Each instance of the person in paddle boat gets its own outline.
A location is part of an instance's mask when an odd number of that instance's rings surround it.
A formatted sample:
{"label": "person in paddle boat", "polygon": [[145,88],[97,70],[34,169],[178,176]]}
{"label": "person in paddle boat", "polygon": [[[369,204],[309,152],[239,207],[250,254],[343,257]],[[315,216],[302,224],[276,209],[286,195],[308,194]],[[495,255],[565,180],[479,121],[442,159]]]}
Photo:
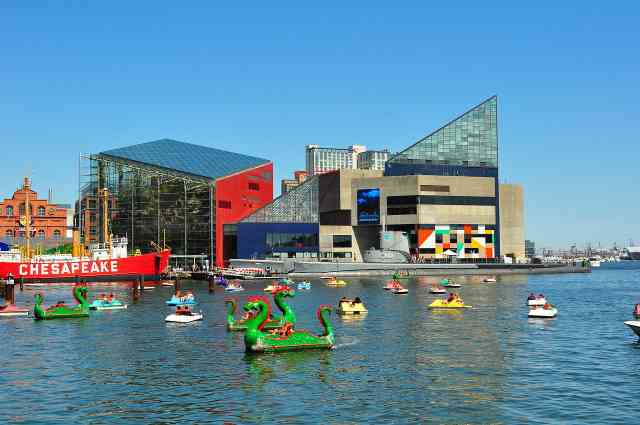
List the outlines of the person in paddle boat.
{"label": "person in paddle boat", "polygon": [[256,311],[254,310],[253,310],[245,312],[242,316],[242,321],[252,319],[255,315]]}
{"label": "person in paddle boat", "polygon": [[339,301],[340,304],[344,303],[348,303],[349,301],[349,299],[347,297],[343,296]]}
{"label": "person in paddle boat", "polygon": [[539,295],[538,293],[537,299],[544,299],[545,297],[541,292]]}
{"label": "person in paddle boat", "polygon": [[107,298],[107,302],[112,303],[114,301],[114,297],[115,298],[113,293],[112,294],[111,292]]}
{"label": "person in paddle boat", "polygon": [[461,303],[464,301],[462,299],[458,294],[454,293],[449,293],[449,295],[447,299],[447,302],[450,303],[457,301]]}
{"label": "person in paddle boat", "polygon": [[59,301],[54,305],[50,306],[47,310],[52,310],[61,307],[66,307],[65,301]]}
{"label": "person in paddle boat", "polygon": [[188,316],[192,315],[192,313],[191,309],[187,306],[179,306],[177,307],[176,308],[176,315],[183,315]]}
{"label": "person in paddle boat", "polygon": [[535,294],[534,293],[530,293],[527,299],[529,301],[536,300],[537,298]]}
{"label": "person in paddle boat", "polygon": [[353,299],[352,305],[356,306],[354,305],[358,304],[362,304],[362,302],[359,297],[355,297],[354,301]]}
{"label": "person in paddle boat", "polygon": [[278,328],[272,330],[272,334],[275,335],[279,336],[280,338],[284,338],[288,337],[292,334],[293,330],[293,324],[291,323],[285,323],[282,327]]}

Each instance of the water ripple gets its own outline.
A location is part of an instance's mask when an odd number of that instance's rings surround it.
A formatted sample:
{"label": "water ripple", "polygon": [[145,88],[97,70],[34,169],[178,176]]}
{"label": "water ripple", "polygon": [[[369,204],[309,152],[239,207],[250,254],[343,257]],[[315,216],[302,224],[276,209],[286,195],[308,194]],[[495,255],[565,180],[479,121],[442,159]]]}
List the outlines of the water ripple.
{"label": "water ripple", "polygon": [[[170,289],[160,288],[143,294],[142,300],[125,311],[96,313],[90,319],[41,322],[17,319],[0,320],[0,340],[4,341],[0,367],[0,423],[50,423],[64,421],[97,424],[142,422],[147,423],[220,422],[241,423],[316,423],[339,424],[365,423],[530,424],[565,423],[595,424],[636,422],[635,396],[640,388],[640,343],[621,322],[628,319],[637,295],[638,264],[631,262],[615,268],[604,267],[586,275],[520,276],[500,277],[498,283],[485,285],[476,277],[461,277],[461,294],[475,309],[464,311],[429,311],[426,307],[435,297],[427,291],[438,278],[422,277],[408,283],[410,296],[398,297],[381,290],[380,279],[352,279],[352,284],[343,288],[329,288],[314,280],[312,291],[298,294],[293,302],[302,328],[321,330],[314,313],[318,304],[334,304],[342,296],[361,296],[370,313],[362,318],[333,317],[337,346],[335,350],[297,352],[275,355],[253,355],[245,353],[241,334],[225,332],[223,293],[208,294],[204,286],[188,285],[194,289],[206,320],[189,326],[166,326],[164,300],[170,296]],[[527,320],[524,299],[531,292],[544,292],[561,310],[556,320]],[[47,300],[70,299],[68,287],[46,292]],[[31,303],[32,291],[18,294],[18,303]],[[255,282],[255,287],[239,298],[259,293],[266,282]],[[129,297],[127,288],[108,287],[123,297]]]}

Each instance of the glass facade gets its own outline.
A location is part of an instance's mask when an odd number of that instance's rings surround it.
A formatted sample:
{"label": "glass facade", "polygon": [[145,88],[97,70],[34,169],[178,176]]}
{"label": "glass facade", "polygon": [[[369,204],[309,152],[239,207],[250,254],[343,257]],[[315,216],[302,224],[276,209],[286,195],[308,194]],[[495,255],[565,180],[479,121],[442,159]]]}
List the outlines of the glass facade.
{"label": "glass facade", "polygon": [[103,241],[103,203],[97,201],[99,199],[97,188],[107,188],[109,192],[109,232],[115,236],[127,236],[130,251],[148,252],[153,251],[150,240],[162,245],[164,241],[174,255],[205,255],[214,260],[213,244],[215,217],[213,181],[202,178],[192,178],[147,166],[102,155],[90,156],[90,173],[81,188],[82,200],[79,204],[82,211],[79,215],[81,235],[87,244],[91,239],[92,234],[96,240]]}
{"label": "glass facade", "polygon": [[436,165],[449,165],[471,167],[479,167],[498,168],[497,107],[497,97],[494,96],[485,101],[419,141],[390,159],[389,163],[407,164],[416,163],[424,163]]}
{"label": "glass facade", "polygon": [[291,249],[299,250],[310,249],[317,249],[318,245],[318,233],[266,233],[266,247],[272,251],[275,251]]}
{"label": "glass facade", "polygon": [[319,176],[313,176],[297,187],[275,199],[270,203],[258,210],[241,221],[243,223],[319,223]]}

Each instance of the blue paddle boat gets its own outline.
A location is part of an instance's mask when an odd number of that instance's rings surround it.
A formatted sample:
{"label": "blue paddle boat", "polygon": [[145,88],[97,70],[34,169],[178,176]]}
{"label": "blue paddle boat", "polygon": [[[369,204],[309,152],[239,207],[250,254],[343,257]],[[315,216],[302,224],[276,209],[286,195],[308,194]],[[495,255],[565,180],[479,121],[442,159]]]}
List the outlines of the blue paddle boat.
{"label": "blue paddle boat", "polygon": [[300,290],[310,290],[311,288],[311,283],[308,281],[302,281],[297,284],[297,289]]}
{"label": "blue paddle boat", "polygon": [[174,294],[170,300],[166,301],[167,306],[174,306],[193,305],[197,304],[193,296],[181,296],[179,297]]}
{"label": "blue paddle boat", "polygon": [[89,309],[94,310],[113,310],[126,309],[127,305],[120,301],[115,299],[110,300],[106,299],[96,299],[89,305]]}

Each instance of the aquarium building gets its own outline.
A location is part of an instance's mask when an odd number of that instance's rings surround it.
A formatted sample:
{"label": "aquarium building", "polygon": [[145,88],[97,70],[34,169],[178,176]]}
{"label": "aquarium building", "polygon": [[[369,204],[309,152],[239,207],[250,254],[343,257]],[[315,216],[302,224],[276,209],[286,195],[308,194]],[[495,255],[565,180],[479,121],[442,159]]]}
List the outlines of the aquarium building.
{"label": "aquarium building", "polygon": [[524,258],[523,193],[521,185],[499,184],[497,96],[492,96],[388,159],[383,170],[366,170],[344,169],[314,176],[301,185],[264,206],[242,220],[231,230],[237,233],[237,258],[340,258],[361,261],[365,249],[380,247],[381,230],[404,232],[409,238],[412,256],[433,259],[492,260],[505,256],[516,258]]}
{"label": "aquarium building", "polygon": [[105,204],[98,191],[104,188],[108,189],[109,197],[107,207],[108,233],[119,236],[127,236],[131,253],[154,250],[154,244],[170,246],[174,258],[204,258],[211,264],[222,265],[235,249],[235,238],[224,238],[223,229],[225,224],[234,223],[269,203],[273,198],[273,163],[267,159],[169,139],[163,139],[82,156],[80,170],[80,193],[75,220],[85,244],[104,241],[103,221]]}

